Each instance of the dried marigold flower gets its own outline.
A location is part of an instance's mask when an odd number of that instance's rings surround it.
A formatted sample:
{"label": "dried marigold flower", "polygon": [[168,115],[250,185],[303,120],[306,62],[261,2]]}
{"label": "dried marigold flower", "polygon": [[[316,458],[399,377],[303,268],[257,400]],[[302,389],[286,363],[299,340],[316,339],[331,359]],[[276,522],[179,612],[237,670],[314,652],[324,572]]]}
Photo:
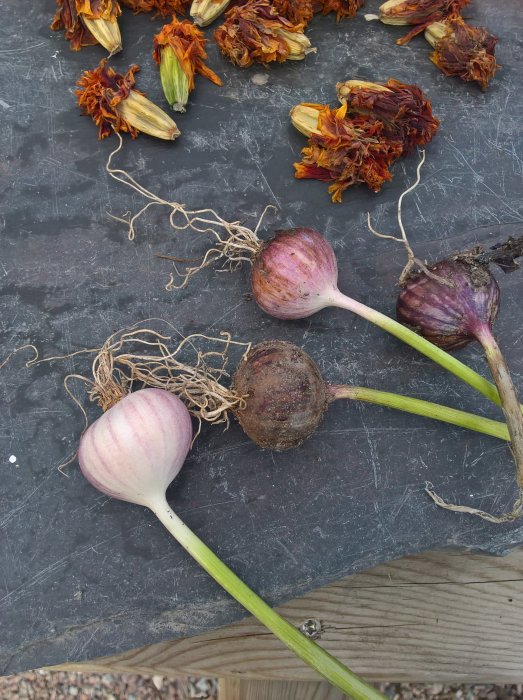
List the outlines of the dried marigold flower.
{"label": "dried marigold flower", "polygon": [[440,68],[445,75],[459,77],[465,81],[476,81],[484,91],[499,67],[494,55],[497,38],[490,34],[486,28],[469,26],[461,17],[457,17],[429,25],[425,31],[425,37],[435,50],[430,57],[434,64]]}
{"label": "dried marigold flower", "polygon": [[296,179],[316,179],[331,183],[329,190],[333,202],[341,202],[343,191],[352,185],[364,183],[372,190],[378,192],[384,182],[393,179],[389,167],[402,153],[403,147],[402,141],[396,141],[382,135],[383,124],[363,117],[346,118],[347,105],[332,111],[327,105],[318,111],[318,127],[320,134],[312,133],[309,138],[309,146],[302,150],[302,162],[294,164]]}
{"label": "dried marigold flower", "polygon": [[378,18],[382,23],[393,25],[414,25],[413,29],[395,42],[400,45],[408,43],[410,39],[423,31],[430,24],[440,20],[459,15],[461,9],[468,4],[471,0],[389,0],[380,6]]}
{"label": "dried marigold flower", "polygon": [[140,131],[165,140],[174,140],[180,133],[174,121],[162,110],[149,100],[140,92],[134,89],[135,75],[140,66],[134,65],[123,75],[106,66],[106,60],[102,60],[96,69],[85,71],[77,82],[79,88],[76,92],[78,105],[84,114],[90,115],[99,129],[99,138],[103,139],[113,132],[127,132],[135,139]]}
{"label": "dried marigold flower", "polygon": [[100,43],[111,55],[121,50],[122,44],[117,18],[121,13],[121,9],[117,0],[56,0],[57,8],[51,26],[51,30],[58,30],[65,29],[65,37],[69,42],[72,50],[79,51],[81,47]]}
{"label": "dried marigold flower", "polygon": [[240,67],[250,66],[256,61],[265,64],[275,61],[282,62],[286,60],[301,60],[309,53],[314,51],[308,39],[303,33],[303,23],[294,24],[280,14],[270,0],[251,0],[248,4],[231,8],[226,15],[226,20],[214,33],[215,39],[223,54]]}
{"label": "dried marigold flower", "polygon": [[203,33],[191,22],[187,20],[179,21],[175,16],[171,23],[164,25],[160,32],[155,35],[153,42],[153,56],[160,69],[161,81],[166,99],[175,111],[185,111],[189,93],[195,86],[194,78],[196,72],[218,85],[222,85],[222,81],[205,63],[207,56],[205,49],[206,40]]}
{"label": "dried marigold flower", "polygon": [[415,146],[420,146],[430,142],[435,134],[440,124],[439,120],[433,116],[430,100],[425,97],[419,86],[406,84],[396,80],[391,79],[384,84],[353,80],[346,81],[337,84],[338,97],[341,103],[346,103],[349,112],[364,116],[381,121],[384,125],[383,133],[392,138],[403,141],[405,154],[409,153]]}
{"label": "dried marigold flower", "polygon": [[309,24],[312,19],[314,14],[313,5],[313,0],[274,0],[273,4],[278,13],[294,24],[302,24],[304,28]]}
{"label": "dried marigold flower", "polygon": [[188,7],[190,0],[119,0],[122,5],[132,10],[135,14],[153,12],[162,17],[167,17],[178,13],[182,14],[185,13]]}
{"label": "dried marigold flower", "polygon": [[231,0],[193,0],[191,7],[190,14],[194,22],[199,26],[206,26],[212,23],[227,7],[230,4]]}
{"label": "dried marigold flower", "polygon": [[336,12],[337,22],[346,17],[351,18],[355,16],[357,12],[364,4],[366,0],[314,0],[315,4],[315,11],[320,12],[325,15],[331,12]]}

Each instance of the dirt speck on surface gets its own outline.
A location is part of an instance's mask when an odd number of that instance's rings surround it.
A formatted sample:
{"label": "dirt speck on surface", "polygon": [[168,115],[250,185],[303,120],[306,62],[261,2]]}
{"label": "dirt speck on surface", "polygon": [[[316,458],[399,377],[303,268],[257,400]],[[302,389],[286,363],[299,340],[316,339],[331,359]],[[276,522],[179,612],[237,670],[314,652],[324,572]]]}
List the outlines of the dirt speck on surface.
{"label": "dirt speck on surface", "polygon": [[267,84],[269,80],[269,75],[266,73],[255,73],[251,78],[252,83],[259,86],[263,86]]}

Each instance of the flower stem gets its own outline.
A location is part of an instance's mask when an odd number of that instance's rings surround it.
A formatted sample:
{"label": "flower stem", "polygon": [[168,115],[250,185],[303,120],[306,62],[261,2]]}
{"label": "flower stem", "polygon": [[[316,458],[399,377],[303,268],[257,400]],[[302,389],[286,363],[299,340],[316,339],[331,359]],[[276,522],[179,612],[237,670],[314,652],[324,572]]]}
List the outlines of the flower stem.
{"label": "flower stem", "polygon": [[509,442],[511,438],[507,425],[503,423],[466,412],[423,400],[367,388],[338,385],[329,385],[329,391],[331,395],[331,400],[344,399],[359,400],[396,409],[441,421],[486,434]]}
{"label": "flower stem", "polygon": [[504,412],[512,442],[511,447],[516,465],[518,486],[523,490],[523,416],[520,409],[520,404],[507,365],[496,340],[489,327],[484,325],[476,333],[476,337],[483,347],[493,377],[499,392],[502,407]]}
{"label": "flower stem", "polygon": [[501,407],[502,403],[498,391],[494,385],[469,367],[448,353],[400,323],[377,311],[347,296],[337,290],[328,297],[327,305],[349,310],[381,328],[401,340],[446,369],[478,391],[494,403]]}
{"label": "flower stem", "polygon": [[333,685],[357,700],[386,700],[380,692],[353,673],[338,660],[284,619],[260,598],[219,559],[183,522],[171,509],[164,499],[150,505],[151,509],[170,533],[184,548],[225,590],[270,630],[292,651],[306,663],[317,671]]}

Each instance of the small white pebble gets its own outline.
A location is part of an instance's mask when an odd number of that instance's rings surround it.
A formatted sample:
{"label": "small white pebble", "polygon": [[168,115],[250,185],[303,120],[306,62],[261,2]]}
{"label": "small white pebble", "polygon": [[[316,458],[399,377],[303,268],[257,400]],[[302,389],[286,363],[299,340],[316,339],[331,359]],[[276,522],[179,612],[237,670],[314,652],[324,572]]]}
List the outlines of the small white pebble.
{"label": "small white pebble", "polygon": [[152,680],[153,684],[159,692],[162,688],[163,686],[163,677],[159,675],[153,675]]}
{"label": "small white pebble", "polygon": [[11,455],[9,458],[9,462],[12,464],[16,463],[17,459],[18,458],[14,455]]}
{"label": "small white pebble", "polygon": [[261,86],[266,85],[269,79],[269,75],[265,73],[257,73],[252,76],[251,81],[256,85]]}

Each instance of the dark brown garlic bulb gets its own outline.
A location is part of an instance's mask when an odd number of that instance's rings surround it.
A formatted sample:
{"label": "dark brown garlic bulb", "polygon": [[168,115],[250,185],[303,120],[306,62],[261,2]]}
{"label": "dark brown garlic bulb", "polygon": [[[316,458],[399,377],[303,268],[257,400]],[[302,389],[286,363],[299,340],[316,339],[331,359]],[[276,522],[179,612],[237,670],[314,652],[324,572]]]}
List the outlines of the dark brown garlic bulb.
{"label": "dark brown garlic bulb", "polygon": [[245,433],[259,446],[276,450],[283,450],[298,446],[312,434],[320,423],[329,403],[329,390],[316,365],[306,353],[296,346],[285,341],[273,340],[255,345],[240,363],[234,376],[233,387],[236,394],[246,398],[245,408],[235,413]]}

